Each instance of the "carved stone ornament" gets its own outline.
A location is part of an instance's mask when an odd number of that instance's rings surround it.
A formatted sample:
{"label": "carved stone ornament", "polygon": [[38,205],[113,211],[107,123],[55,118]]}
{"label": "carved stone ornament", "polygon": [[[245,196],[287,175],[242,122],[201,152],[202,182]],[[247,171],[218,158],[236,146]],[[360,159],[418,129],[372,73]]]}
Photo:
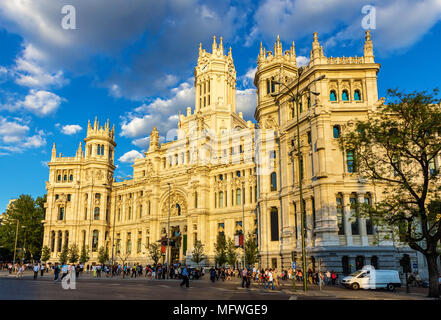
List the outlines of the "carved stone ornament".
{"label": "carved stone ornament", "polygon": [[[176,192],[172,192],[170,198],[170,216],[185,216],[187,213],[187,203],[185,199],[181,193]],[[168,208],[169,200],[167,195],[164,199],[162,207],[162,215],[164,216],[168,216]],[[180,207],[180,214],[177,213],[179,213],[179,209]],[[178,207],[177,205],[179,205],[179,208]]]}

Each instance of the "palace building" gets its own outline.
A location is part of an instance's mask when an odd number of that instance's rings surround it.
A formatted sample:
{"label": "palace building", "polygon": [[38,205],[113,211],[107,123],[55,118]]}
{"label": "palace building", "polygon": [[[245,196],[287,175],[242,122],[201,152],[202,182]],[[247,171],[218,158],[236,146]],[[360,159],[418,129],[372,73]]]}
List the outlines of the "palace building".
{"label": "palace building", "polygon": [[[74,158],[57,155],[55,143],[52,152],[47,190],[46,216],[44,222],[44,244],[51,249],[51,261],[56,262],[65,243],[89,247],[91,262],[97,262],[99,248],[107,248],[117,262],[152,263],[148,248],[150,244],[164,241],[169,233],[173,244],[169,252],[171,261],[191,264],[192,251],[197,240],[202,242],[207,259],[203,263],[213,266],[217,236],[222,233],[228,239],[242,239],[252,234],[257,236],[260,266],[288,269],[294,260],[301,267],[301,220],[299,186],[299,173],[303,178],[303,201],[306,218],[306,250],[309,268],[317,268],[322,261],[322,268],[347,273],[368,264],[383,268],[399,269],[399,259],[406,253],[417,264],[416,252],[394,242],[382,240],[381,233],[388,231],[357,215],[356,203],[374,203],[381,195],[381,188],[359,179],[354,169],[354,155],[339,148],[338,139],[341,132],[375,111],[383,101],[378,99],[377,80],[380,65],[375,62],[370,34],[366,32],[363,57],[326,57],[315,32],[313,39],[309,65],[297,67],[294,41],[285,52],[278,37],[272,52],[260,46],[254,83],[257,94],[255,122],[244,120],[241,112],[236,112],[236,76],[231,47],[225,55],[221,37],[218,44],[214,36],[211,53],[200,47],[197,64],[194,70],[195,104],[180,115],[173,141],[160,144],[156,127],[150,134],[150,145],[143,158],[133,161],[133,179],[117,182],[114,178],[115,127],[111,128],[108,122],[102,127],[96,119],[92,126],[89,122],[84,149],[81,142]],[[298,109],[292,100],[293,93],[302,94]],[[301,159],[297,158],[297,135],[300,131]],[[239,264],[243,250],[239,248]]]}

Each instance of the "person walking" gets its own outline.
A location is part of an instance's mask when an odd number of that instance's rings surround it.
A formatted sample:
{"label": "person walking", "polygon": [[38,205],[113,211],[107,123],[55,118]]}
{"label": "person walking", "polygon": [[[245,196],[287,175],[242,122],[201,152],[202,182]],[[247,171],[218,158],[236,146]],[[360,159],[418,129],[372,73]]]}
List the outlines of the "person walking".
{"label": "person walking", "polygon": [[63,263],[62,270],[62,276],[60,280],[62,281],[64,277],[66,277],[68,273],[69,269],[69,266],[65,263],[64,265]]}
{"label": "person walking", "polygon": [[325,281],[326,285],[330,285],[332,280],[331,277],[331,272],[330,274],[329,270],[327,270],[325,276]]}
{"label": "person walking", "polygon": [[40,266],[37,264],[36,263],[33,269],[34,273],[34,275],[33,279],[36,280],[38,276],[38,274],[40,270]]}
{"label": "person walking", "polygon": [[40,276],[43,277],[45,269],[46,269],[45,264],[42,264],[40,268]]}
{"label": "person walking", "polygon": [[334,271],[333,269],[331,272],[331,281],[332,285],[335,285],[336,284],[336,280],[337,276],[335,272]]}
{"label": "person walking", "polygon": [[183,281],[181,282],[180,287],[182,287],[185,283],[185,285],[188,289],[189,285],[189,274],[186,266],[184,266],[182,272]]}
{"label": "person walking", "polygon": [[242,288],[244,288],[246,284],[247,270],[247,268],[244,268],[241,273],[242,279]]}
{"label": "person walking", "polygon": [[59,275],[60,270],[58,264],[59,263],[55,263],[54,268],[53,266],[54,274],[54,283],[57,282]]}
{"label": "person walking", "polygon": [[272,287],[272,290],[276,289],[275,288],[274,284],[274,280],[272,272],[272,269],[271,269],[269,270],[268,271],[268,275],[267,273],[268,279],[268,280],[265,286],[265,289],[269,287],[270,283]]}
{"label": "person walking", "polygon": [[210,279],[212,282],[213,283],[215,282],[216,276],[216,271],[213,266],[210,270]]}

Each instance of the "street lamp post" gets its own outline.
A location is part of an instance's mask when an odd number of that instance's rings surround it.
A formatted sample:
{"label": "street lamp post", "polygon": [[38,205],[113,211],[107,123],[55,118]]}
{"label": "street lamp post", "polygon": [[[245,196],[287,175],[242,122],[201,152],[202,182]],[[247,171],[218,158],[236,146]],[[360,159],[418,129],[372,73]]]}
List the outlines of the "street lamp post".
{"label": "street lamp post", "polygon": [[[305,220],[306,218],[303,201],[303,188],[302,184],[303,174],[303,169],[301,165],[301,161],[302,157],[300,146],[299,109],[299,102],[300,98],[304,91],[309,90],[309,86],[314,82],[322,80],[325,78],[325,74],[311,81],[305,88],[300,91],[299,89],[300,81],[300,77],[302,73],[303,68],[298,69],[297,86],[297,92],[295,95],[292,90],[292,89],[285,84],[281,82],[272,80],[276,84],[282,85],[287,88],[290,96],[295,103],[296,107],[296,115],[297,137],[297,152],[299,171],[299,192],[300,204],[301,218],[302,254],[303,284],[303,288],[306,293],[307,289],[307,278],[305,274],[307,266],[306,259],[306,248],[305,237],[306,239],[305,230],[306,225]],[[319,95],[319,93],[311,92],[315,95]],[[280,95],[280,91],[278,94],[272,95],[275,96]]]}
{"label": "street lamp post", "polygon": [[246,260],[245,241],[245,221],[244,208],[244,204],[245,192],[244,187],[244,183],[242,180],[242,198],[241,196],[242,203],[243,215],[242,224],[243,242],[243,268],[247,267],[246,266]]}
{"label": "street lamp post", "polygon": [[168,223],[166,236],[167,238],[167,249],[166,253],[167,269],[168,273],[170,274],[170,233],[170,221],[171,203],[170,204],[171,199],[170,182],[168,182],[169,196],[168,215]]}
{"label": "street lamp post", "polygon": [[13,265],[15,263],[16,251],[18,236],[18,229],[19,225],[19,221],[17,218],[16,231],[15,244],[14,248],[13,263],[12,261]]}

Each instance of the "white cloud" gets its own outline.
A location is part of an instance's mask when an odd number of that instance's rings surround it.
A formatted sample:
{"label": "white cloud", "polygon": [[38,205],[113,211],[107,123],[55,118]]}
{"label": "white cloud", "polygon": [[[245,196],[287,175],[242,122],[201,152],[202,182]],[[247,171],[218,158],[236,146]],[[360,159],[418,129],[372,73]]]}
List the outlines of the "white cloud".
{"label": "white cloud", "polygon": [[36,90],[32,89],[26,97],[22,101],[18,101],[8,108],[13,109],[17,109],[22,108],[31,112],[39,116],[45,116],[49,114],[53,113],[57,110],[63,99],[57,95],[51,92],[43,90]]}
{"label": "white cloud", "polygon": [[240,90],[236,90],[236,113],[243,112],[245,121],[246,120],[253,120],[254,118],[254,114],[257,103],[257,100],[256,89],[248,88],[249,89]]}
{"label": "white cloud", "polygon": [[8,69],[2,66],[0,66],[0,83],[2,83],[6,81],[8,76]]}
{"label": "white cloud", "polygon": [[121,161],[119,162],[128,163],[133,163],[135,159],[143,158],[145,156],[139,152],[135,150],[130,150],[132,151],[127,152],[117,160]]}
{"label": "white cloud", "polygon": [[23,153],[26,149],[39,148],[46,145],[45,132],[41,130],[37,132],[33,135],[28,135],[30,129],[28,125],[20,123],[24,120],[17,118],[11,120],[0,116],[0,149],[8,151],[14,153]]}
{"label": "white cloud", "polygon": [[364,0],[336,0],[332,1],[310,0],[267,0],[261,3],[254,16],[255,23],[264,38],[273,41],[276,35],[275,30],[279,33],[282,39],[297,39],[307,36],[312,37],[312,32],[318,32],[322,40],[328,38],[327,45],[337,44],[350,40],[362,41],[364,30],[361,25],[364,14],[360,11],[367,3],[376,7],[376,30],[373,30],[375,48],[379,51],[386,53],[399,49],[405,49],[416,43],[423,36],[441,19],[441,1],[437,0],[416,1],[412,0],[374,0],[369,3]]}
{"label": "white cloud", "polygon": [[146,137],[142,138],[136,139],[132,141],[132,144],[142,149],[143,150],[147,150],[149,146],[150,141],[150,137]]}
{"label": "white cloud", "polygon": [[68,82],[63,76],[63,72],[60,70],[54,73],[47,72],[39,65],[41,61],[45,59],[44,54],[36,49],[32,44],[28,44],[24,49],[21,57],[19,57],[15,60],[16,66],[12,69],[15,76],[15,82],[20,85],[33,88],[46,88],[51,86],[60,87]]}
{"label": "white cloud", "polygon": [[61,131],[64,134],[68,135],[72,135],[77,133],[82,130],[82,128],[81,126],[76,124],[71,124],[73,125],[66,125],[62,126]]}
{"label": "white cloud", "polygon": [[296,56],[297,67],[304,66],[308,65],[310,58],[303,56]]}
{"label": "white cloud", "polygon": [[121,127],[121,136],[133,138],[149,135],[154,126],[161,125],[158,129],[161,133],[164,133],[171,129],[176,127],[178,119],[177,115],[179,111],[186,112],[186,108],[194,104],[194,88],[192,83],[188,82],[184,82],[177,87],[171,90],[173,95],[170,99],[157,98],[152,103],[143,105],[135,109],[134,114],[128,114],[123,120]]}
{"label": "white cloud", "polygon": [[257,67],[253,67],[249,68],[245,74],[246,75],[241,76],[240,78],[242,81],[243,86],[254,86],[253,81],[254,83],[254,77],[257,70]]}

